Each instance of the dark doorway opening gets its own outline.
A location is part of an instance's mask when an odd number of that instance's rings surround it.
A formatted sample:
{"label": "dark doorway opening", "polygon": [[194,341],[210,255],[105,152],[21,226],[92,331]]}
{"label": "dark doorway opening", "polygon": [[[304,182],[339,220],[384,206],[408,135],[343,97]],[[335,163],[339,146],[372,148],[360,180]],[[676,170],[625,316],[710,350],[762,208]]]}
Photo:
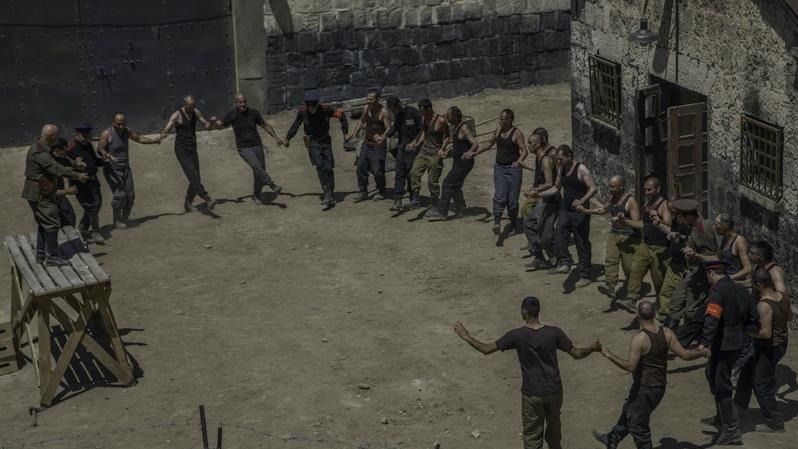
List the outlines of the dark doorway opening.
{"label": "dark doorway opening", "polygon": [[708,210],[708,137],[707,98],[703,95],[656,77],[650,76],[651,86],[638,91],[638,117],[640,128],[638,149],[636,165],[637,191],[642,202],[643,182],[650,176],[656,176],[662,184],[662,195],[668,198],[688,198],[697,200],[705,217]]}

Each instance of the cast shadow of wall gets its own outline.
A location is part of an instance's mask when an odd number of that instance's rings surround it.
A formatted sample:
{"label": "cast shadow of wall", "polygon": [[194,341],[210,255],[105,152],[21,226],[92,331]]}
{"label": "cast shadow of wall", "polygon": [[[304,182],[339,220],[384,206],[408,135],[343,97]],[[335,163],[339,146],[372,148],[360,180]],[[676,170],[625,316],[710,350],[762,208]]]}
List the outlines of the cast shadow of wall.
{"label": "cast shadow of wall", "polygon": [[277,24],[282,31],[284,35],[294,35],[294,27],[292,13],[287,0],[267,0]]}

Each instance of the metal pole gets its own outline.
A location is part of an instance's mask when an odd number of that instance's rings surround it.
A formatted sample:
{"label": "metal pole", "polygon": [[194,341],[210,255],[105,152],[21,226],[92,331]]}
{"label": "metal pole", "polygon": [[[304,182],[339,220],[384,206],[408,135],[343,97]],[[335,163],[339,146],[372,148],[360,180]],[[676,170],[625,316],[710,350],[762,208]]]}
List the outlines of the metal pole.
{"label": "metal pole", "polygon": [[217,430],[217,444],[216,449],[222,449],[222,428],[220,425]]}
{"label": "metal pole", "polygon": [[209,449],[207,431],[207,426],[206,421],[205,410],[203,405],[199,405],[199,409],[201,424],[201,428],[203,444],[203,449]]}

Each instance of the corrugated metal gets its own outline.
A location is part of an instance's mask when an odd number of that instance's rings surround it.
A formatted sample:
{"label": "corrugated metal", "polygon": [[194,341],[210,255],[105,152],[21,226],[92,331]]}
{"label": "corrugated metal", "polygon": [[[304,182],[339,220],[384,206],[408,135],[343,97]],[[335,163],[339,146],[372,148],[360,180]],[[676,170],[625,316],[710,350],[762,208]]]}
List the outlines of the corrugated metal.
{"label": "corrugated metal", "polygon": [[126,112],[131,127],[144,132],[157,130],[162,124],[165,115],[178,105],[186,93],[194,93],[200,102],[199,107],[211,114],[226,108],[234,86],[233,42],[229,0],[138,0],[133,8],[130,2],[121,0],[27,0],[10,3],[0,20],[0,60],[7,61],[0,73],[0,145],[18,144],[30,141],[44,122],[52,122],[66,128],[82,121],[89,121],[99,128],[108,125],[115,111]]}

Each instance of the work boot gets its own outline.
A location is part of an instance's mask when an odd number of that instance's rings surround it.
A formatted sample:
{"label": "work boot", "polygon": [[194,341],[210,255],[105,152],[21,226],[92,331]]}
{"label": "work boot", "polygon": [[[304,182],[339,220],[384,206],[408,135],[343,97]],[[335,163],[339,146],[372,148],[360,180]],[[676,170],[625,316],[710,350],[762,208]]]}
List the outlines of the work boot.
{"label": "work boot", "polygon": [[767,424],[757,424],[755,427],[755,432],[766,433],[784,433],[785,431],[784,427],[782,426],[783,427],[774,428]]}
{"label": "work boot", "polygon": [[114,210],[113,208],[113,219],[115,228],[118,229],[122,230],[127,229],[127,225],[124,221],[121,210],[119,208],[115,208]]}
{"label": "work boot", "polygon": [[408,207],[412,209],[419,208],[421,205],[420,199],[418,195],[412,196],[411,194],[411,198],[409,202]]}
{"label": "work boot", "polygon": [[580,278],[574,285],[575,288],[582,288],[587,286],[591,284],[593,282],[588,278]]}
{"label": "work boot", "polygon": [[267,185],[271,188],[271,190],[278,194],[281,193],[282,189],[282,187],[273,182]]}
{"label": "work boot", "polygon": [[380,190],[374,195],[373,200],[376,201],[381,201],[387,199],[387,196],[385,191],[384,190]]}
{"label": "work boot", "polygon": [[403,208],[403,203],[401,198],[396,198],[398,199],[395,199],[392,205],[389,209],[389,210],[394,211],[401,211]]}
{"label": "work boot", "polygon": [[91,234],[91,239],[94,243],[99,245],[103,245],[106,243],[104,238],[100,232],[98,231],[93,231]]}
{"label": "work boot", "polygon": [[593,430],[592,433],[595,439],[604,445],[606,449],[616,449],[618,445],[610,441],[609,434],[600,433],[600,432]]}
{"label": "work boot", "polygon": [[252,201],[255,205],[259,205],[259,206],[264,204],[260,197],[260,194],[258,193],[253,193],[252,197]]}
{"label": "work boot", "polygon": [[615,299],[616,293],[617,284],[614,282],[605,282],[604,285],[598,287],[598,291],[611,299]]}
{"label": "work boot", "polygon": [[551,275],[562,274],[568,274],[572,268],[568,265],[559,265],[561,266],[554,267],[547,271],[547,274],[553,274]]}
{"label": "work boot", "polygon": [[494,222],[492,228],[493,234],[496,235],[500,235],[501,233],[501,216],[494,216]]}
{"label": "work boot", "polygon": [[360,192],[356,198],[356,200],[357,202],[364,201],[368,199],[368,193],[366,192]]}
{"label": "work boot", "polygon": [[718,408],[720,416],[720,431],[715,441],[715,445],[723,445],[738,444],[742,443],[742,435],[740,430],[738,417],[735,409],[733,400],[727,397],[718,403]]}
{"label": "work boot", "polygon": [[213,199],[209,196],[205,195],[207,196],[202,197],[206,207],[209,211],[214,209],[216,203],[214,199]]}
{"label": "work boot", "polygon": [[78,227],[78,229],[81,239],[85,242],[89,243],[92,241],[92,237],[91,233],[88,228],[84,227],[81,223]]}
{"label": "work boot", "polygon": [[194,207],[192,203],[192,199],[191,199],[187,197],[184,201],[184,211],[187,213],[189,213],[193,211],[194,209]]}
{"label": "work boot", "polygon": [[444,218],[440,213],[437,208],[438,207],[432,206],[427,210],[425,214],[425,218],[436,219]]}
{"label": "work boot", "polygon": [[325,206],[330,207],[334,206],[336,203],[333,194],[329,192],[325,194],[325,195],[323,203]]}
{"label": "work boot", "polygon": [[621,309],[634,314],[636,313],[636,301],[628,298],[618,299],[616,302],[616,306]]}
{"label": "work boot", "polygon": [[536,259],[531,262],[525,265],[526,271],[530,272],[535,271],[543,270],[547,270],[551,268],[551,265],[545,260]]}

